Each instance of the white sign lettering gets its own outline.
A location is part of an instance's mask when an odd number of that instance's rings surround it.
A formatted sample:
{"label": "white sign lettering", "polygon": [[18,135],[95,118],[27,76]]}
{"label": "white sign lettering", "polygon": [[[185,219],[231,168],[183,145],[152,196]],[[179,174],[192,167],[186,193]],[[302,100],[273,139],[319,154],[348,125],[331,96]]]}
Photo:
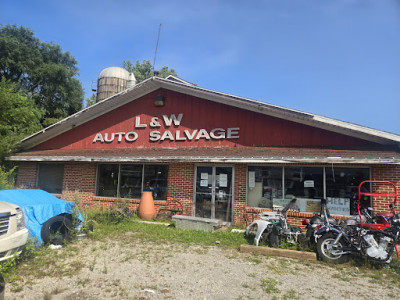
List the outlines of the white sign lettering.
{"label": "white sign lettering", "polygon": [[140,121],[140,116],[137,116],[135,119],[135,128],[145,128],[148,126],[145,124],[141,124]]}
{"label": "white sign lettering", "polygon": [[97,133],[94,139],[93,138],[93,143],[99,142],[102,143],[106,142],[107,143],[111,143],[115,141],[115,140],[119,143],[123,142],[123,138],[126,142],[133,142],[137,140],[138,136],[139,135],[135,132],[130,132],[126,133],[124,132],[121,132],[117,133],[110,133],[112,134],[106,133],[104,134],[104,138],[101,133]]}
{"label": "white sign lettering", "polygon": [[163,115],[163,119],[166,127],[170,127],[173,121],[174,125],[175,126],[179,126],[183,116],[182,112],[181,114],[178,115],[178,119],[173,113],[169,118],[167,115]]}
{"label": "white sign lettering", "polygon": [[350,199],[348,198],[339,198],[327,197],[327,206],[331,214],[350,215]]}
{"label": "white sign lettering", "polygon": [[[149,132],[149,142],[166,141],[189,141],[210,140],[233,139],[238,139],[240,127],[232,127],[224,129],[225,128],[218,127],[210,130],[202,129],[192,129],[176,130],[173,132],[170,130],[153,130]],[[167,115],[162,115],[162,122],[160,122],[160,118],[156,117],[152,117],[148,123],[142,123],[141,116],[136,116],[134,122],[134,129],[153,128],[160,128],[163,122],[166,128],[173,126],[176,127],[180,127],[183,117],[183,113],[181,113],[176,116],[175,114]],[[124,141],[130,143],[136,141],[139,137],[138,133],[134,131],[128,132],[115,132],[97,133],[93,139],[93,143],[110,143],[115,142],[120,143]]]}

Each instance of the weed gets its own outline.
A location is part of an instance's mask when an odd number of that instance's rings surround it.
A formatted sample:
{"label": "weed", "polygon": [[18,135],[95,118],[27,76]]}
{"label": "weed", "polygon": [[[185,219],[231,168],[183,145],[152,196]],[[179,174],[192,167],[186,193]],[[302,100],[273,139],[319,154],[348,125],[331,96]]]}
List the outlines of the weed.
{"label": "weed", "polygon": [[247,258],[249,262],[256,264],[260,264],[262,261],[259,257],[255,256],[251,256]]}
{"label": "weed", "polygon": [[116,279],[114,280],[113,280],[112,284],[115,286],[119,286],[120,284],[121,279],[120,281],[120,279]]}
{"label": "weed", "polygon": [[261,286],[265,292],[269,294],[276,293],[280,293],[280,291],[277,286],[278,286],[279,282],[277,280],[270,278],[265,278],[261,280]]}
{"label": "weed", "polygon": [[89,284],[90,280],[89,278],[84,278],[82,279],[78,279],[77,283],[78,287],[79,285],[83,287],[85,287],[88,282]]}
{"label": "weed", "polygon": [[281,268],[288,268],[289,264],[288,260],[284,259],[280,259],[279,262]]}
{"label": "weed", "polygon": [[103,272],[102,270],[103,274],[107,274],[108,273],[108,269],[106,263],[105,259],[104,261]]}
{"label": "weed", "polygon": [[200,249],[202,248],[199,248],[195,250],[196,253],[202,255],[204,255],[208,253],[208,249],[204,248]]}
{"label": "weed", "polygon": [[253,291],[257,290],[256,289],[255,287],[252,287],[246,283],[244,283],[243,282],[242,287],[249,289]]}
{"label": "weed", "polygon": [[298,292],[297,292],[293,289],[288,290],[283,296],[283,299],[287,300],[296,299],[300,299]]}
{"label": "weed", "polygon": [[96,255],[93,259],[92,263],[89,265],[89,270],[92,271],[93,271],[96,264]]}
{"label": "weed", "polygon": [[335,273],[334,275],[333,273],[331,277],[334,278],[339,279],[343,281],[348,281],[348,278],[345,273]]}
{"label": "weed", "polygon": [[12,282],[11,287],[11,291],[16,293],[22,291],[23,289],[23,284],[20,284],[16,282]]}

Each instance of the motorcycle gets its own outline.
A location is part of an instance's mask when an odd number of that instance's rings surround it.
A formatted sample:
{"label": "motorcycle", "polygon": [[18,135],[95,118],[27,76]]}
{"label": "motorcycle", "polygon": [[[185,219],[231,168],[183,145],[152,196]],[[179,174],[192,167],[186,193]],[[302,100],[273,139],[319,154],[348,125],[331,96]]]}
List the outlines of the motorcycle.
{"label": "motorcycle", "polygon": [[[322,198],[321,201],[320,209],[320,213],[315,215],[310,219],[304,219],[301,224],[306,226],[306,237],[309,238],[311,244],[316,244],[319,237],[320,236],[316,235],[317,230],[324,226],[328,223],[332,225],[337,225],[338,221],[332,217],[330,216],[329,211],[327,207],[327,204],[326,199]],[[325,215],[326,212],[326,217]]]}
{"label": "motorcycle", "polygon": [[[398,196],[396,187],[393,183],[386,181],[372,181],[368,180],[362,182],[359,186],[359,195],[357,204],[358,216],[352,217],[340,224],[331,225],[328,221],[324,226],[317,230],[316,234],[321,236],[317,242],[317,253],[320,259],[333,263],[343,263],[347,261],[351,253],[358,253],[364,258],[377,263],[390,263],[392,260],[392,255],[395,249],[399,259],[399,254],[397,244],[399,242],[400,228],[400,216],[396,213],[395,208]],[[363,215],[360,205],[362,195],[371,196],[381,196],[394,197],[393,203],[389,205],[391,212],[391,216],[379,215],[377,217],[365,216],[365,210]],[[364,184],[372,184],[370,183],[388,185],[393,189],[394,193],[378,193],[362,192],[361,189]],[[325,210],[325,219],[329,218]]]}
{"label": "motorcycle", "polygon": [[258,246],[260,242],[266,242],[272,246],[279,247],[282,240],[292,244],[299,243],[304,249],[308,246],[307,240],[305,236],[302,232],[301,228],[291,226],[287,221],[286,215],[287,211],[295,206],[296,199],[294,196],[291,201],[280,211],[267,211],[263,212],[261,219],[253,221],[246,229],[246,237],[254,237],[254,243]]}

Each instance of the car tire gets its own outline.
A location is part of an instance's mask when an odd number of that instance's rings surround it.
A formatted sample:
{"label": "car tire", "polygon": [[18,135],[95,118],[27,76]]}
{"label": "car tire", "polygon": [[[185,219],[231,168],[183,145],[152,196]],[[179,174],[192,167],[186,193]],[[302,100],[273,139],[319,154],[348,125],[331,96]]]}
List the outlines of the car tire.
{"label": "car tire", "polygon": [[41,234],[42,239],[45,244],[62,245],[69,240],[72,227],[71,215],[68,214],[64,215],[60,215],[53,217],[48,220],[42,225]]}

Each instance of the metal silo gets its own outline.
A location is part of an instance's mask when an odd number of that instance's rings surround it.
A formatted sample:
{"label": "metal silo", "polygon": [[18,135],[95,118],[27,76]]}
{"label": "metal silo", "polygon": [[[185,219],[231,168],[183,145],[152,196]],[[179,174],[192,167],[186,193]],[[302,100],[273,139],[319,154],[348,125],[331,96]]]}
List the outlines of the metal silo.
{"label": "metal silo", "polygon": [[100,73],[97,84],[97,97],[96,101],[98,102],[109,97],[118,93],[136,84],[136,80],[134,74],[130,73],[126,70],[120,67],[110,67],[105,69]]}

